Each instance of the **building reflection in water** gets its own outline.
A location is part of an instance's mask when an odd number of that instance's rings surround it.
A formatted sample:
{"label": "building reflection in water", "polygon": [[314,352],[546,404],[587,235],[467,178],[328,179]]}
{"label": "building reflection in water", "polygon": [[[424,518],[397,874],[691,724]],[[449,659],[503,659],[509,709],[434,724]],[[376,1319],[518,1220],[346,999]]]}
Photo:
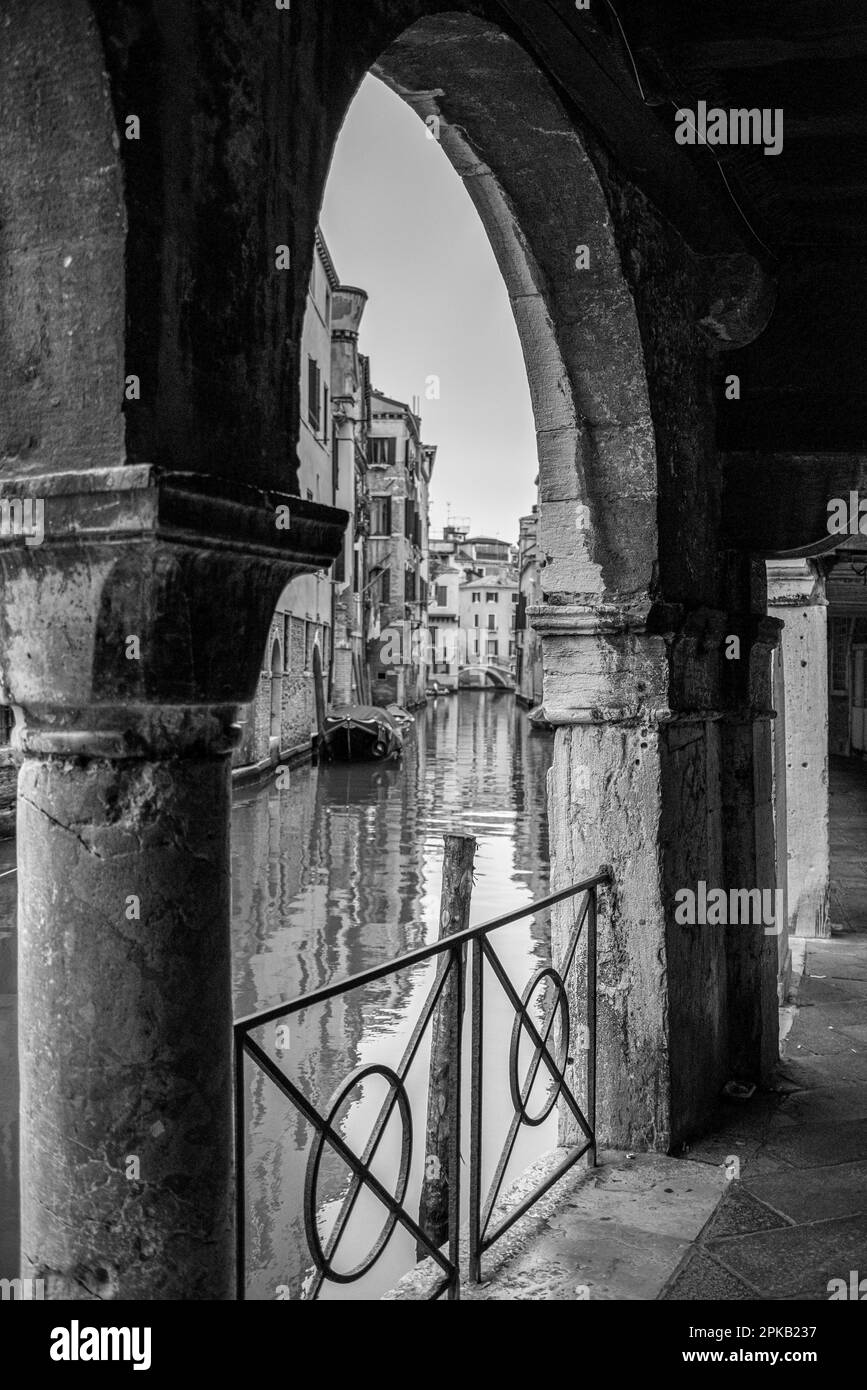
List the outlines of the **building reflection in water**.
{"label": "building reflection in water", "polygon": [[[546,780],[553,740],[531,733],[525,714],[508,695],[469,692],[437,701],[418,713],[416,730],[400,766],[344,765],[293,769],[289,789],[238,790],[233,823],[233,927],[236,1014],[248,1014],[391,959],[436,937],[444,831],[472,833],[478,839],[472,921],[486,920],[544,895],[548,887]],[[301,1298],[310,1287],[311,1261],[302,1223],[304,1176],[311,1137],[307,1123],[258,1071],[251,1069],[247,1101],[248,1298]],[[390,977],[292,1018],[288,1035],[265,1029],[261,1040],[285,1072],[321,1109],[354,1068],[374,1061],[396,1065],[434,976],[431,965]],[[497,985],[490,984],[486,1010],[486,1161],[490,1172],[509,1117],[506,1057],[514,1012]],[[520,994],[535,969],[548,961],[548,914],[501,929],[493,940]],[[398,1229],[376,1269],[348,1289],[348,1297],[378,1297],[415,1261],[414,1244],[406,1232]],[[373,1076],[350,1096],[339,1117],[346,1140],[361,1153],[385,1090],[385,1081]],[[361,1261],[385,1218],[380,1204],[361,1194],[334,1265],[343,1271]],[[414,1152],[407,1207],[415,1215],[421,1173],[428,1050],[424,1043],[408,1076],[415,1123]],[[318,1185],[320,1228],[326,1234],[347,1184],[347,1168],[326,1148]],[[513,1175],[557,1140],[554,1120],[534,1130],[522,1130]],[[394,1115],[372,1170],[390,1189],[397,1169],[400,1128]],[[327,1284],[322,1296],[347,1296],[345,1287]],[[546,1089],[541,1079],[530,1109],[537,1112]]]}

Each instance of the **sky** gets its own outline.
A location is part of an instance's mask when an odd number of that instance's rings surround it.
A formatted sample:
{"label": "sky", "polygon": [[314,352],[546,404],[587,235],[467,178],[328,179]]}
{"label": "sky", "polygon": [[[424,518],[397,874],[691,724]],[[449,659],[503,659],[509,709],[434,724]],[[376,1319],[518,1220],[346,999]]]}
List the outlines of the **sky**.
{"label": "sky", "polygon": [[[439,447],[431,487],[431,529],[438,534],[448,518],[469,520],[472,532],[517,542],[519,517],[529,511],[534,501],[537,452],[528,385],[519,341],[506,290],[485,232],[464,186],[436,140],[427,138],[425,125],[406,103],[376,79],[368,75],[354,100],[337,142],[319,221],[342,283],[362,287],[370,295],[361,326],[360,350],[371,358],[371,384],[391,397],[410,403],[414,394],[421,397],[422,439]],[[426,399],[427,378],[440,377],[440,399]]]}

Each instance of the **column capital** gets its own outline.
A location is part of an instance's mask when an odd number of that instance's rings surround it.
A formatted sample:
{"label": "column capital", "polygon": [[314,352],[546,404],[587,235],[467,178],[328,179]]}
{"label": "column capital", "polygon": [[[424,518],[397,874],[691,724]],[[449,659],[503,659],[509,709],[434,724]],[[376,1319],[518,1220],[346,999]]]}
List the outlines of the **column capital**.
{"label": "column capital", "polygon": [[[730,613],[706,607],[687,611],[682,605],[656,603],[598,607],[575,605],[539,605],[528,608],[528,618],[543,642],[545,718],[553,725],[613,723],[650,726],[664,723],[771,717],[769,654],[779,641],[780,620],[762,615]],[[737,655],[731,660],[727,649],[731,637],[738,637]]]}
{"label": "column capital", "polygon": [[825,578],[816,562],[806,558],[770,560],[766,561],[768,592],[768,607],[774,609],[788,607],[827,606]]}
{"label": "column capital", "polygon": [[295,576],[329,566],[341,547],[347,514],[288,494],[265,491],[212,476],[135,464],[113,468],[20,477],[3,484],[11,521],[39,517],[41,534],[10,525],[0,526],[0,686],[5,701],[19,711],[18,748],[38,752],[89,752],[93,756],[134,756],[170,746],[197,751],[230,747],[235,706],[250,701],[255,691],[269,625],[281,591]]}

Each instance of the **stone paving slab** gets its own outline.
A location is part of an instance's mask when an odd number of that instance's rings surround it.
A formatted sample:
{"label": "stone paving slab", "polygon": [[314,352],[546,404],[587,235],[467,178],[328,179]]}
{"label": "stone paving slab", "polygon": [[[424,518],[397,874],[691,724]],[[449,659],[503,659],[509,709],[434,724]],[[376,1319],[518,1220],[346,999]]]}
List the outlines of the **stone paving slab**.
{"label": "stone paving slab", "polygon": [[807,1297],[828,1299],[828,1281],[838,1277],[848,1278],[850,1270],[862,1268],[867,1247],[867,1215],[835,1219],[711,1241],[708,1245],[709,1252],[737,1277],[745,1281],[757,1290],[759,1297],[768,1299]]}
{"label": "stone paving slab", "polygon": [[751,1194],[794,1221],[805,1223],[844,1215],[867,1214],[867,1160],[757,1177],[745,1179],[745,1186]]}
{"label": "stone paving slab", "polygon": [[[657,1154],[602,1153],[598,1169],[576,1169],[559,1183],[496,1244],[484,1259],[482,1286],[464,1286],[462,1298],[477,1301],[655,1300],[715,1210],[726,1182],[722,1169]],[[420,1300],[429,1294],[433,1272],[428,1260],[406,1276],[388,1296],[388,1300]],[[502,1209],[507,1211],[538,1183],[563,1154],[557,1150],[532,1167],[508,1193]]]}
{"label": "stone paving slab", "polygon": [[787,1101],[785,1111],[787,1120],[794,1123],[809,1123],[836,1124],[842,1115],[853,1121],[867,1119],[867,1085],[855,1079],[834,1085],[796,1092]]}
{"label": "stone paving slab", "polygon": [[693,1250],[688,1259],[661,1296],[662,1301],[737,1301],[756,1300],[755,1291],[703,1250]]}
{"label": "stone paving slab", "polygon": [[[702,1233],[704,1240],[784,1227],[791,1223],[785,1216],[768,1205],[740,1182],[733,1182],[723,1197],[719,1205]],[[785,1182],[785,1178],[776,1180]]]}
{"label": "stone paving slab", "polygon": [[867,1158],[867,1121],[861,1120],[843,1124],[803,1124],[781,1128],[768,1139],[767,1151],[771,1156],[781,1158],[793,1166],[800,1168],[820,1167],[827,1164],[852,1162]]}
{"label": "stone paving slab", "polygon": [[786,1063],[786,1074],[798,1090],[822,1089],[831,1080],[836,1081],[861,1082],[865,1080],[865,1058],[863,1053],[851,1052],[838,1053],[831,1058],[825,1055],[812,1053],[802,1049],[792,1053]]}

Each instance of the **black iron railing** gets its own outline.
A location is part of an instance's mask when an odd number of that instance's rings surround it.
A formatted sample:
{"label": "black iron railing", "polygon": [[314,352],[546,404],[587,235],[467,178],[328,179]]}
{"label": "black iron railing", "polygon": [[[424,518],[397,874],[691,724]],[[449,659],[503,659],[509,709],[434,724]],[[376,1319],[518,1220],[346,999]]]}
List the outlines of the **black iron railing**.
{"label": "black iron railing", "polygon": [[[480,1282],[482,1255],[582,1157],[595,1166],[596,976],[597,889],[612,878],[605,867],[593,877],[553,893],[535,903],[414,950],[397,959],[237,1021],[234,1026],[237,1241],[237,1299],[246,1297],[245,1057],[255,1063],[312,1127],[314,1135],[308,1154],[304,1190],[304,1227],[315,1273],[306,1297],[317,1298],[325,1281],[353,1283],[374,1268],[399,1224],[436,1268],[438,1277],[428,1297],[460,1298],[462,1063],[468,950],[472,952],[469,994],[470,1059],[469,1280]],[[264,1027],[437,957],[436,976],[396,1069],[375,1062],[353,1070],[321,1112],[265,1051],[253,1035]],[[413,1122],[405,1081],[450,980],[455,982],[447,997],[455,1013],[450,1048],[448,1187],[448,1240],[439,1248],[405,1207],[413,1145]],[[506,1138],[487,1193],[482,1192],[485,974],[487,963],[515,1010],[508,1060],[512,1114]],[[559,968],[538,969],[520,997],[489,939],[498,929],[583,894]],[[497,1205],[520,1127],[542,1125],[559,1101],[576,1123],[581,1136],[535,1189],[504,1214]],[[383,1078],[389,1088],[364,1151],[358,1156],[334,1124],[340,1109],[356,1087],[370,1075]],[[350,1270],[336,1271],[334,1259],[362,1190],[370,1192],[387,1211],[385,1224],[365,1259]],[[322,1157],[326,1145],[347,1165],[351,1178],[331,1231],[323,1244],[317,1224],[317,1190]],[[576,966],[582,935],[585,941],[584,1018],[578,1026],[584,1059],[584,1109],[566,1081],[575,1029],[569,1005],[568,984]],[[372,1164],[396,1107],[401,1125],[400,1165],[393,1194],[373,1173]],[[532,1116],[526,1109],[542,1066],[553,1083],[542,1110]],[[547,979],[553,992],[539,1027],[532,1019],[529,1003]],[[520,1045],[525,1032],[534,1050],[524,1080],[519,1079]],[[557,1057],[548,1042],[558,1020]]]}

